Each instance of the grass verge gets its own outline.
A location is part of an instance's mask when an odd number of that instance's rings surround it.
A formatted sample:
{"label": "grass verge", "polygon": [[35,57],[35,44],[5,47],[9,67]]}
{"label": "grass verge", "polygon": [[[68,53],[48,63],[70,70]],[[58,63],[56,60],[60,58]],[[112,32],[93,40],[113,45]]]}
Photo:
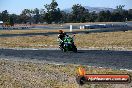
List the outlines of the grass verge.
{"label": "grass verge", "polygon": [[[132,85],[128,84],[123,84],[125,85],[119,84],[86,84],[82,86],[79,86],[76,81],[75,79],[78,67],[80,66],[71,64],[63,65],[59,65],[44,63],[29,62],[21,61],[20,61],[1,60],[0,61],[0,88],[94,88],[128,88]],[[114,70],[107,68],[103,68],[91,67],[85,66],[85,68],[88,74],[128,74],[128,72],[131,76],[132,74],[131,72],[124,71]]]}
{"label": "grass verge", "polygon": [[[75,44],[78,46],[76,47],[84,48],[95,47],[101,49],[114,49],[118,48],[121,49],[125,49],[132,50],[132,31],[128,31],[124,32],[107,32],[99,33],[83,34],[76,34],[75,39]],[[13,48],[17,47],[24,48],[56,48],[58,47],[57,36],[58,35],[38,35],[36,36],[25,36],[9,37],[0,37],[0,46],[2,47]],[[1,31],[1,34],[14,34],[33,33],[51,32],[57,32],[56,30],[52,31],[54,30],[25,30],[15,30],[17,31],[13,30],[15,31]]]}
{"label": "grass verge", "polygon": [[53,32],[58,32],[58,30],[50,30],[36,29],[30,29],[32,30],[29,29],[27,30],[0,30],[0,34],[2,35],[3,34],[20,34],[33,33],[40,33]]}

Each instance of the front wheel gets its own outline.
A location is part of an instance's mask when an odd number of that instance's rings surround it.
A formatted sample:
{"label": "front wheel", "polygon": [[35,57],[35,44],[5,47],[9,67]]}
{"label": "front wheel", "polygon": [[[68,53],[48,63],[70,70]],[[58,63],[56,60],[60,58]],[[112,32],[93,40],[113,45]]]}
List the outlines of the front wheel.
{"label": "front wheel", "polygon": [[66,52],[67,51],[64,47],[63,50],[63,52]]}
{"label": "front wheel", "polygon": [[74,46],[73,51],[73,52],[77,53],[77,49],[76,46]]}

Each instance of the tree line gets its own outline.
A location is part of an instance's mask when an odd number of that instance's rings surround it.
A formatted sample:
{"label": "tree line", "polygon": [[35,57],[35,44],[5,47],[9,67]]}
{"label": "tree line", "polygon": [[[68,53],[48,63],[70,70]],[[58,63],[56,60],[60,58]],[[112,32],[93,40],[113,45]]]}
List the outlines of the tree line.
{"label": "tree line", "polygon": [[120,5],[116,7],[117,8],[113,10],[115,11],[110,12],[109,10],[105,11],[101,11],[98,13],[94,12],[96,11],[90,12],[89,11],[89,10],[85,8],[81,5],[80,4],[76,4],[72,6],[72,11],[70,13],[64,12],[66,11],[61,11],[59,7],[58,9],[58,4],[55,0],[51,0],[53,1],[49,4],[44,5],[44,9],[40,9],[36,8],[32,10],[28,9],[24,9],[21,13],[20,15],[13,14],[9,14],[7,10],[0,12],[0,21],[7,22],[11,23],[9,24],[19,23],[17,24],[26,23],[32,24],[44,23],[52,24],[50,23],[69,23],[74,22],[72,23],[94,22],[122,22],[128,20],[128,21],[132,20],[132,9],[126,10],[124,9],[124,5]]}

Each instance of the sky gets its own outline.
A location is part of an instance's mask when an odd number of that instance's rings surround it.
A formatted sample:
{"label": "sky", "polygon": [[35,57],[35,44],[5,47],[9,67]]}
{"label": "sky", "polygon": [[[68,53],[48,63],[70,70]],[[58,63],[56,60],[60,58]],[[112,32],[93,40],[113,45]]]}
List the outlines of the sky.
{"label": "sky", "polygon": [[[132,0],[56,0],[59,6],[58,7],[62,10],[67,8],[71,8],[74,4],[81,4],[83,6],[98,7],[105,7],[112,8],[116,8],[117,5],[125,5],[125,9],[132,9]],[[50,4],[52,0],[0,0],[0,12],[5,11],[3,10],[8,10],[8,12],[12,14],[12,13],[19,14],[20,14],[23,9],[33,9],[37,8],[40,9],[44,9],[44,5],[46,4]]]}

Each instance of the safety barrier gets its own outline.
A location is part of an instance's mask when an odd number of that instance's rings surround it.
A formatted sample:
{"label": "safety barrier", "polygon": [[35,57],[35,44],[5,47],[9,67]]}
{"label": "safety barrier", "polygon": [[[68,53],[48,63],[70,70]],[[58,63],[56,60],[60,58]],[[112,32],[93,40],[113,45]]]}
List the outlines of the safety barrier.
{"label": "safety barrier", "polygon": [[12,30],[25,29],[29,29],[33,27],[26,26],[24,27],[0,27],[0,29],[5,30]]}
{"label": "safety barrier", "polygon": [[128,26],[126,25],[122,25],[110,24],[98,24],[96,25],[86,25],[85,24],[84,29],[91,29],[104,28],[111,28],[122,27],[123,28]]}

